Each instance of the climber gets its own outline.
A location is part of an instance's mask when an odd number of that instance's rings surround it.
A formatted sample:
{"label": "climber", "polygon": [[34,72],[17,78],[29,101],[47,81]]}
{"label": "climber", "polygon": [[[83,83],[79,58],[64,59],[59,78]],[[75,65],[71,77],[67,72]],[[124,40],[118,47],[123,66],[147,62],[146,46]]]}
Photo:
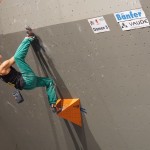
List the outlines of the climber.
{"label": "climber", "polygon": [[[15,87],[16,89],[21,90],[31,90],[37,87],[46,87],[46,91],[48,98],[49,103],[51,107],[55,109],[56,107],[57,96],[56,94],[55,83],[53,79],[45,77],[40,77],[36,76],[32,69],[30,67],[25,61],[25,58],[27,54],[31,43],[36,37],[31,28],[30,27],[26,27],[27,35],[21,43],[20,45],[16,51],[13,57],[3,62],[2,61],[2,55],[0,55],[0,79],[1,79],[5,82]],[[16,64],[19,70],[19,72],[12,66],[15,64]]]}

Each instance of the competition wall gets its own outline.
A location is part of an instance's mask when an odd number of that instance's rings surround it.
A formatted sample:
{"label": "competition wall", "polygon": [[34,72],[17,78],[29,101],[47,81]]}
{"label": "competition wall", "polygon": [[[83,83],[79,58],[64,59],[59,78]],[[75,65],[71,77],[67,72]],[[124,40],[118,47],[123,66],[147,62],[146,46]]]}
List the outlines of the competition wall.
{"label": "competition wall", "polygon": [[[149,50],[150,28],[137,29],[129,31],[122,31],[119,25],[114,18],[113,13],[142,7],[149,21],[150,19],[150,2],[146,0],[140,2],[135,0],[131,1],[127,0],[103,1],[74,1],[65,1],[65,4],[61,1],[28,1],[16,0],[12,2],[6,0],[1,2],[1,22],[2,26],[1,30],[0,51],[5,59],[12,56],[25,34],[24,29],[25,24],[33,26],[35,32],[40,38],[48,59],[47,63],[52,71],[58,87],[64,98],[74,98],[79,97],[81,101],[82,107],[86,109],[87,114],[82,114],[83,124],[82,128],[76,126],[58,117],[50,112],[44,88],[38,88],[31,91],[22,91],[25,101],[21,104],[17,104],[11,95],[13,88],[8,86],[1,82],[0,87],[1,102],[0,109],[0,121],[2,125],[0,129],[0,136],[5,142],[0,143],[1,149],[5,150],[9,150],[8,146],[12,146],[12,150],[31,150],[35,149],[40,150],[47,150],[51,149],[56,150],[92,150],[149,150],[150,146],[149,140],[150,136],[149,131],[149,125],[150,103],[149,99],[150,95],[149,89],[150,85],[150,73],[149,64],[150,56]],[[96,17],[103,15],[110,28],[109,32],[94,34],[88,22],[88,18]],[[44,74],[37,58],[31,47],[27,57],[27,61],[39,76],[43,76]]]}

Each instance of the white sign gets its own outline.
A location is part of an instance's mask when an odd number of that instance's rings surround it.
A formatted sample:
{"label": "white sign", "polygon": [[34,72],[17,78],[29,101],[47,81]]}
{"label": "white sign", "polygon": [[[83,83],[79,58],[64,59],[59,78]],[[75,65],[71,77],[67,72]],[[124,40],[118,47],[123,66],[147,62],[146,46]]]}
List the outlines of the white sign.
{"label": "white sign", "polygon": [[145,18],[146,17],[144,11],[143,12],[142,8],[134,10],[132,10],[123,12],[115,13],[114,15],[117,21],[118,22],[132,20],[136,19]]}
{"label": "white sign", "polygon": [[98,33],[103,32],[110,31],[110,30],[104,18],[105,17],[98,17],[96,18],[88,19],[88,21],[94,33]]}
{"label": "white sign", "polygon": [[139,28],[148,27],[149,25],[150,27],[149,22],[147,18],[140,18],[142,19],[137,19],[123,22],[119,22],[120,25],[123,31],[128,30]]}
{"label": "white sign", "polygon": [[117,21],[120,25],[123,31],[128,30],[139,28],[147,27],[150,26],[149,23],[148,19],[147,19],[145,14],[143,10],[142,9],[142,8],[134,10],[133,10],[117,13],[114,14],[114,15]]}

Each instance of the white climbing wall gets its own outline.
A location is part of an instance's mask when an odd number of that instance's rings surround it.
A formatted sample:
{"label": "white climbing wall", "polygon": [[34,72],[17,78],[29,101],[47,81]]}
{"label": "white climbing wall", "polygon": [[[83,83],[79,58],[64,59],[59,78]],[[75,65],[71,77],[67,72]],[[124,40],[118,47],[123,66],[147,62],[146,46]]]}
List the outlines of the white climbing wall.
{"label": "white climbing wall", "polygon": [[35,1],[27,0],[3,0],[1,3],[1,13],[2,31],[4,34],[7,33],[11,33],[23,30],[25,24],[28,24],[34,28],[38,28],[40,27],[58,24],[66,22],[70,22],[98,16],[109,14],[120,11],[128,10],[141,7],[139,0],[64,0],[66,1],[60,0],[33,0]]}

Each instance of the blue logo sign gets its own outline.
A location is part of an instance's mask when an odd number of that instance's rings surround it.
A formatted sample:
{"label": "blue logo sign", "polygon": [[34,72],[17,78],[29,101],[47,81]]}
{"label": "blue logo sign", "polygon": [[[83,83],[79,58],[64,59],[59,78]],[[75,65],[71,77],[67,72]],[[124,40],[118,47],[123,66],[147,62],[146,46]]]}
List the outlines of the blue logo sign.
{"label": "blue logo sign", "polygon": [[117,22],[121,22],[124,21],[138,19],[146,17],[145,16],[145,14],[143,10],[141,9],[135,9],[137,10],[133,10],[117,13],[114,14],[114,15],[117,21]]}

